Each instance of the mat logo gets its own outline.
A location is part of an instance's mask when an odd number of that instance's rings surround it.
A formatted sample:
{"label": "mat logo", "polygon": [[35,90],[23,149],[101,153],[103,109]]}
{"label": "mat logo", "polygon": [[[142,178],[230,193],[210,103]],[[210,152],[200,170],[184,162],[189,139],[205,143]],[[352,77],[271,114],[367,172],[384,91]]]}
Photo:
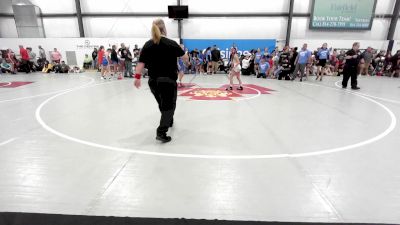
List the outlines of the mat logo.
{"label": "mat logo", "polygon": [[206,88],[200,87],[195,84],[184,84],[184,87],[177,90],[182,91],[178,96],[188,97],[192,100],[233,100],[237,98],[242,100],[246,99],[246,96],[252,95],[256,95],[269,94],[274,90],[256,85],[250,84],[243,85],[244,90],[237,90],[235,89],[231,91],[227,91],[226,88],[229,86],[225,85],[218,88]]}
{"label": "mat logo", "polygon": [[0,83],[0,88],[14,88],[29,84],[34,83],[32,82],[20,82],[16,81],[18,82],[8,82]]}

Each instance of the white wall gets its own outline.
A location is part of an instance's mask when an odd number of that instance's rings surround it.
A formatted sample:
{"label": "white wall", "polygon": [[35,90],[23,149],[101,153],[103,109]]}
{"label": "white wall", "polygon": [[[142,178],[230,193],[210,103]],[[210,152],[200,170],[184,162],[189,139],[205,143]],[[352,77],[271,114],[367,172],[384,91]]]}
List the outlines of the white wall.
{"label": "white wall", "polygon": [[30,0],[33,4],[41,8],[42,13],[75,13],[76,11],[75,1],[73,0]]}
{"label": "white wall", "polygon": [[311,1],[313,0],[294,0],[293,12],[296,13],[309,13],[311,8]]}
{"label": "white wall", "polygon": [[400,21],[398,21],[396,25],[396,28],[394,36],[394,40],[400,40]]}
{"label": "white wall", "polygon": [[[0,37],[12,38],[13,37],[18,37],[18,35],[14,18],[0,18]],[[1,46],[1,42],[0,44]]]}
{"label": "white wall", "polygon": [[286,34],[287,18],[275,17],[277,18],[193,18],[183,21],[183,28],[182,36],[183,38],[202,39],[213,38],[222,39],[227,38],[232,39],[265,39],[269,38],[276,39],[280,39],[285,38]]}
{"label": "white wall", "polygon": [[132,0],[81,0],[82,12],[163,12],[167,13],[167,5],[176,5],[177,1],[175,0],[152,0],[148,1]]}
{"label": "white wall", "polygon": [[[80,67],[82,66],[85,53],[90,55],[93,50],[93,46],[98,46],[102,45],[108,48],[115,44],[119,46],[121,42],[124,43],[132,49],[136,43],[141,47],[143,46],[145,42],[149,40],[149,38],[0,38],[0,49],[12,48],[14,52],[19,53],[18,46],[20,44],[26,47],[32,47],[34,52],[38,54],[38,45],[41,45],[45,49],[48,59],[49,57],[48,52],[53,50],[55,47],[59,50],[65,60],[65,51],[76,51],[77,61]],[[178,41],[177,38],[173,40]]]}
{"label": "white wall", "polygon": [[377,3],[376,7],[375,14],[392,14],[393,12],[394,7],[395,3],[396,0],[378,0]]}
{"label": "white wall", "polygon": [[[151,34],[151,27],[153,19],[148,17],[144,18],[122,17],[118,18],[106,17],[98,17],[94,18],[84,18],[84,23],[85,35],[88,37],[125,37],[138,38],[149,37]],[[168,36],[174,38],[178,37],[177,29],[178,29],[177,21],[167,18],[163,18],[167,29]]]}
{"label": "white wall", "polygon": [[248,2],[250,4],[245,4],[245,1],[239,0],[233,1],[235,0],[182,0],[182,5],[189,5],[189,12],[194,13],[229,13],[252,12],[260,13],[271,12],[278,12],[276,13],[284,12],[288,12],[289,8],[289,0],[252,0]]}
{"label": "white wall", "polygon": [[68,38],[79,37],[79,33],[78,22],[76,18],[71,18],[67,17],[69,18],[43,18],[43,24],[45,31],[46,37],[50,38],[61,37]]}
{"label": "white wall", "polygon": [[392,52],[397,52],[395,51],[400,50],[400,40],[395,40],[394,43]]}

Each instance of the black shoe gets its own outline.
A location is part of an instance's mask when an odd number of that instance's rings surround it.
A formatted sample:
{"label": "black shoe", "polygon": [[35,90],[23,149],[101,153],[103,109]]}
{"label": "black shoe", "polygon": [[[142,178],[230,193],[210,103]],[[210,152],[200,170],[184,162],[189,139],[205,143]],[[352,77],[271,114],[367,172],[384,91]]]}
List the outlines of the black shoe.
{"label": "black shoe", "polygon": [[302,78],[301,77],[300,82],[302,82]]}
{"label": "black shoe", "polygon": [[347,88],[347,86],[343,86],[342,84],[342,88],[345,89]]}
{"label": "black shoe", "polygon": [[162,142],[162,143],[166,143],[171,141],[172,139],[171,137],[166,135],[167,134],[163,134],[161,135],[157,135],[156,140],[158,140]]}
{"label": "black shoe", "polygon": [[359,87],[353,87],[350,89],[355,90],[359,90],[361,88]]}
{"label": "black shoe", "polygon": [[230,86],[226,88],[227,92],[229,90],[233,90],[232,86]]}
{"label": "black shoe", "polygon": [[238,90],[243,90],[243,87],[241,86],[236,89]]}

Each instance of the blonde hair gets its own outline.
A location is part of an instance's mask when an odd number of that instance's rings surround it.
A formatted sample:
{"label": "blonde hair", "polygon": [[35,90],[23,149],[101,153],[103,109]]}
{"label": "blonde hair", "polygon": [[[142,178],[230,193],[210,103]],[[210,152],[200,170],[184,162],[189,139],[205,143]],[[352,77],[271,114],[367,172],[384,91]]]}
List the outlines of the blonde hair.
{"label": "blonde hair", "polygon": [[166,29],[164,21],[161,19],[157,19],[153,21],[151,32],[152,34],[152,39],[155,44],[159,44],[159,43],[161,39],[161,35],[166,35]]}

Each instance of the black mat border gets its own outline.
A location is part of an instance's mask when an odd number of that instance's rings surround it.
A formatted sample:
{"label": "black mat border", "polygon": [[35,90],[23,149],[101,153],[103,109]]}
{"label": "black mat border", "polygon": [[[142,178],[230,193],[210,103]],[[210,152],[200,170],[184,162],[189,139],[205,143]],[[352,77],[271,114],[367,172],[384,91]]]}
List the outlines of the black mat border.
{"label": "black mat border", "polygon": [[0,212],[0,225],[336,225],[340,224],[357,225],[400,225],[400,224],[385,224],[381,223],[377,224],[367,223],[311,223],[301,222],[273,222],[251,221],[238,221],[216,220],[208,220],[176,218],[175,219],[169,218],[145,218],[123,217],[90,216],[80,215],[45,214],[35,213],[11,212]]}

